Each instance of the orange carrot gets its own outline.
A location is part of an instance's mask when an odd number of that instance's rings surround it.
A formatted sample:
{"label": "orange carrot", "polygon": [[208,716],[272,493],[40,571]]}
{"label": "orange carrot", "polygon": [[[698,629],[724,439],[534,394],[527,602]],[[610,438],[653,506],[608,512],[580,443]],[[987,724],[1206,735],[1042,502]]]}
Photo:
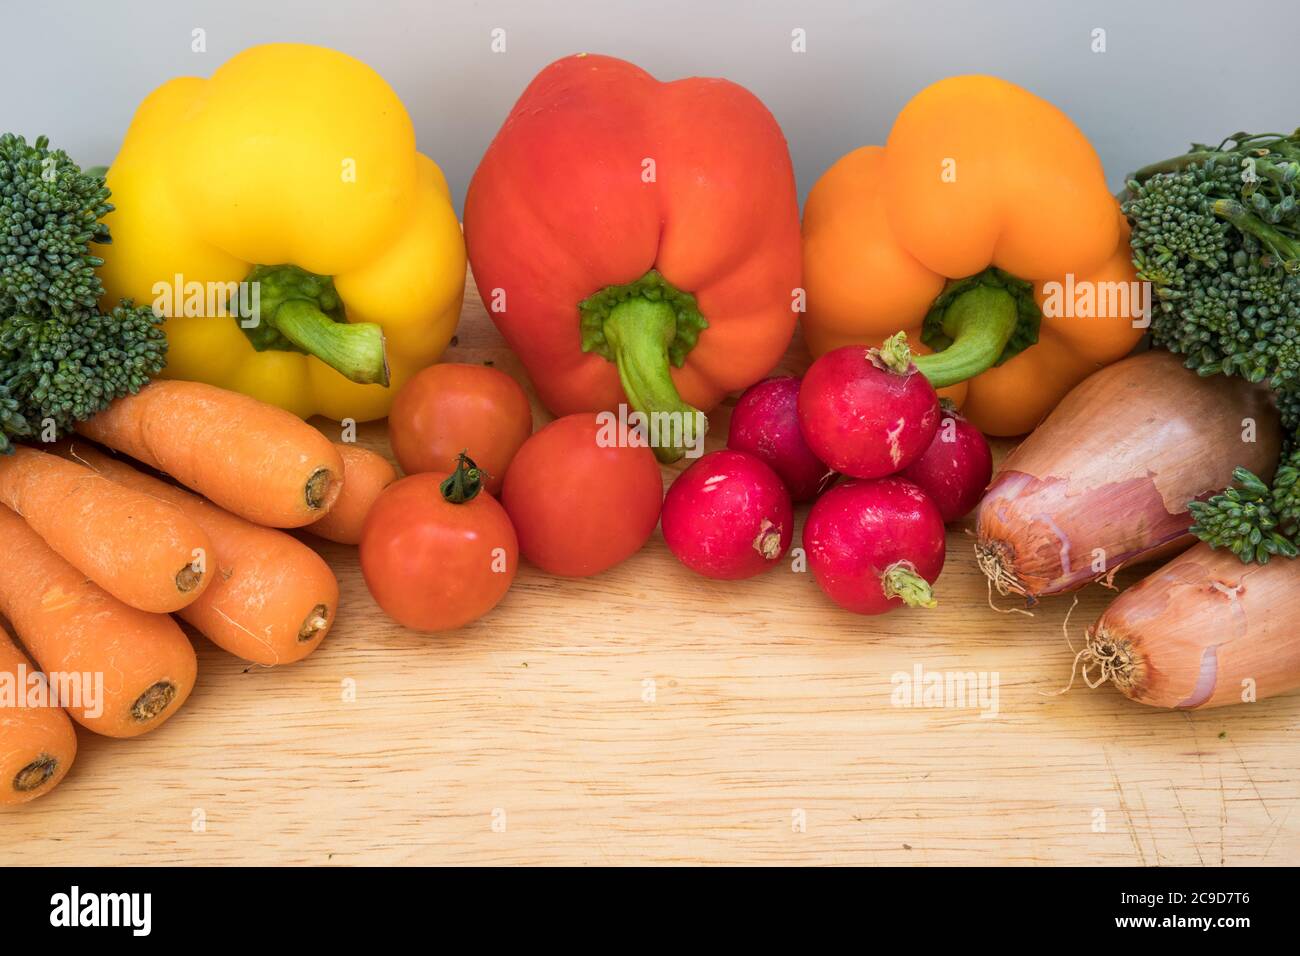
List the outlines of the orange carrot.
{"label": "orange carrot", "polygon": [[349,443],[334,443],[345,465],[342,491],[328,514],[306,528],[315,535],[339,543],[354,545],[360,544],[362,527],[371,506],[382,490],[398,478],[396,470],[388,460],[376,453]]}
{"label": "orange carrot", "polygon": [[57,555],[24,521],[7,508],[0,509],[0,612],[8,618],[21,642],[44,672],[83,675],[82,685],[103,691],[84,694],[76,706],[68,705],[67,712],[86,728],[109,737],[132,737],[158,727],[174,714],[191,692],[196,676],[196,656],[188,639],[169,616],[140,611],[118,601]]}
{"label": "orange carrot", "polygon": [[227,652],[264,666],[288,663],[307,657],[322,641],[337,616],[338,584],[328,565],[311,548],[287,533],[250,523],[189,492],[149,476],[81,441],[63,443],[59,452],[85,464],[106,479],[151,496],[194,521],[208,534],[213,544],[212,583],[200,598],[179,612],[179,616]]}
{"label": "orange carrot", "polygon": [[67,715],[57,704],[46,699],[37,703],[28,698],[32,687],[28,678],[39,672],[0,625],[0,806],[24,803],[51,791],[67,773],[75,757],[77,746],[75,731]]}
{"label": "orange carrot", "polygon": [[147,496],[107,481],[83,466],[48,453],[19,446],[8,456],[0,456],[0,501],[23,517],[54,551],[123,603],[148,612],[165,613],[178,610],[199,597],[209,580],[206,568],[211,541],[195,523]]}
{"label": "orange carrot", "polygon": [[170,475],[227,510],[256,523],[274,527],[302,527],[326,514],[340,491],[343,463],[336,449],[321,433],[289,412],[244,395],[197,382],[160,379],[112,403],[107,410],[76,427],[84,435]]}

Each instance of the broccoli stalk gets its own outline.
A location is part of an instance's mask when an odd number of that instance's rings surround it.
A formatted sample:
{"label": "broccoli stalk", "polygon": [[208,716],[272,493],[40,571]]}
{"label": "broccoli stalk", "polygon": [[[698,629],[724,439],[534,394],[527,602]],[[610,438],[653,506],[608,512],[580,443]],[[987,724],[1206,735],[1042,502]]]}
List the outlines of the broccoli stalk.
{"label": "broccoli stalk", "polygon": [[1236,469],[1233,486],[1208,500],[1189,503],[1194,520],[1191,531],[1214,547],[1228,547],[1244,561],[1264,563],[1273,555],[1295,557],[1300,547],[1300,311],[1300,207],[1295,196],[1300,177],[1300,133],[1288,135],[1236,133],[1214,147],[1195,144],[1187,154],[1141,169],[1130,178],[1122,208],[1132,224],[1133,261],[1140,278],[1151,282],[1153,291],[1152,339],[1155,345],[1184,356],[1188,367],[1205,376],[1224,374],[1266,383],[1274,390],[1286,435],[1282,460],[1271,487],[1245,469]]}
{"label": "broccoli stalk", "polygon": [[113,209],[102,176],[84,174],[63,151],[49,149],[45,136],[30,145],[22,137],[6,134],[0,137],[0,453],[12,452],[12,441],[37,439],[51,426],[56,434],[67,432],[76,422],[93,416],[118,397],[137,391],[165,365],[166,338],[152,309],[125,300],[105,313],[97,307],[104,290],[94,270],[104,261],[90,253],[91,245],[111,242],[103,217]]}

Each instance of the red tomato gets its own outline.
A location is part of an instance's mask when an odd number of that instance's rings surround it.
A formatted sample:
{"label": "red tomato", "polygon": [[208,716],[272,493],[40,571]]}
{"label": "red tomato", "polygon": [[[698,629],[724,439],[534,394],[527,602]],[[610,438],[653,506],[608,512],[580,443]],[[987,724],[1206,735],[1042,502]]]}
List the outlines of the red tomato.
{"label": "red tomato", "polygon": [[[474,493],[462,502],[454,499],[466,496],[443,482],[448,475],[425,473],[406,477],[388,486],[377,498],[366,517],[359,549],[361,567],[368,587],[380,607],[399,623],[416,630],[439,631],[460,627],[481,617],[502,599],[515,577],[518,563],[518,541],[503,506],[487,493]],[[465,488],[474,484],[467,467],[460,469]]]}
{"label": "red tomato", "polygon": [[506,477],[501,499],[516,529],[522,554],[541,568],[555,574],[577,577],[592,576],[625,560],[640,549],[656,527],[664,494],[659,466],[653,452],[647,447],[602,446],[602,427],[593,413],[579,413],[555,420],[532,436],[518,451]]}
{"label": "red tomato", "polygon": [[445,363],[427,367],[409,379],[396,396],[389,415],[390,444],[405,473],[437,472],[446,474],[454,470],[458,456],[463,450],[486,475],[482,485],[494,495],[498,495],[511,459],[532,431],[531,407],[524,390],[512,377],[496,369],[480,365]]}

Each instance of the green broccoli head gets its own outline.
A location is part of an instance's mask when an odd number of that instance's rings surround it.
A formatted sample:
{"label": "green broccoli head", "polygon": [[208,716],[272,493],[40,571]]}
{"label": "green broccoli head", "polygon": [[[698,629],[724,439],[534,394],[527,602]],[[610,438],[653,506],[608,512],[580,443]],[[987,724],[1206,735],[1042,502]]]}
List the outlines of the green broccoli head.
{"label": "green broccoli head", "polygon": [[1247,562],[1267,563],[1273,555],[1296,558],[1295,528],[1299,470],[1297,464],[1284,464],[1276,473],[1272,488],[1245,468],[1235,469],[1233,486],[1205,502],[1193,501],[1188,505],[1194,522],[1190,531],[1214,547],[1227,547]]}
{"label": "green broccoli head", "polygon": [[109,193],[101,178],[84,174],[62,150],[49,150],[46,137],[40,137],[30,146],[22,137],[6,134],[0,136],[0,243],[0,314],[37,311],[68,315],[95,307],[104,290],[94,271],[103,261],[88,253],[88,244],[110,242],[109,228],[100,220],[114,208],[107,201]]}
{"label": "green broccoli head", "polygon": [[1202,374],[1227,374],[1270,383],[1279,392],[1300,388],[1300,210],[1294,197],[1300,168],[1300,137],[1238,137],[1214,149],[1199,146],[1187,155],[1185,166],[1130,180],[1123,208],[1132,225],[1133,261],[1139,277],[1153,283],[1152,333],[1155,344],[1186,357],[1188,365]]}
{"label": "green broccoli head", "polygon": [[50,150],[43,136],[30,145],[21,137],[5,134],[0,137],[0,453],[10,450],[10,441],[36,438],[49,422],[59,434],[100,411],[117,397],[137,391],[165,365],[166,340],[158,319],[151,310],[125,301],[104,314],[97,309],[104,289],[94,270],[103,262],[90,252],[91,244],[110,242],[109,230],[101,220],[112,208],[102,178],[84,174],[61,150]]}
{"label": "green broccoli head", "polygon": [[1173,307],[1173,303],[1187,298],[1203,275],[1216,273],[1228,264],[1229,224],[1213,215],[1202,189],[1203,171],[1186,171],[1155,176],[1143,182],[1131,181],[1128,185],[1131,196],[1122,206],[1132,225],[1131,243],[1135,266],[1141,278],[1152,282],[1166,315]]}
{"label": "green broccoli head", "polygon": [[71,323],[46,317],[14,316],[0,325],[0,357],[8,373],[5,383],[12,393],[26,395],[28,404],[54,420],[62,430],[99,412],[113,399],[140,390],[165,364],[165,339],[160,320],[149,308],[135,308],[128,299],[108,313],[86,312]]}
{"label": "green broccoli head", "polygon": [[1234,487],[1205,502],[1192,502],[1193,532],[1214,546],[1229,547],[1245,560],[1265,562],[1273,555],[1296,556],[1300,543],[1300,304],[1300,210],[1295,193],[1300,181],[1300,134],[1287,136],[1235,134],[1215,147],[1198,145],[1185,155],[1138,172],[1129,182],[1123,208],[1132,226],[1131,244],[1136,272],[1153,287],[1152,337],[1154,344],[1185,357],[1187,366],[1202,375],[1227,374],[1272,386],[1287,434],[1284,458],[1271,487],[1243,468],[1236,471]]}

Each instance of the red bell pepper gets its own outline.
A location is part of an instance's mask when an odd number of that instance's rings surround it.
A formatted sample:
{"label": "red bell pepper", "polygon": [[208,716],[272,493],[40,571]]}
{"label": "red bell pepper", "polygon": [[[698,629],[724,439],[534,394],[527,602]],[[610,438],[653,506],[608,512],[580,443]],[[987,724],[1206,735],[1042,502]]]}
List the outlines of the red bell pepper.
{"label": "red bell pepper", "polygon": [[[768,373],[786,350],[793,331],[801,276],[799,215],[793,173],[785,139],[775,119],[753,94],[726,80],[689,78],[663,84],[633,64],[609,57],[579,54],[545,67],[524,92],[479,164],[467,194],[464,223],[470,263],[489,313],[525,366],[544,404],[556,415],[613,409],[623,401],[641,413],[711,411],[727,393],[744,389]],[[680,457],[680,450],[660,448],[661,459]]]}

